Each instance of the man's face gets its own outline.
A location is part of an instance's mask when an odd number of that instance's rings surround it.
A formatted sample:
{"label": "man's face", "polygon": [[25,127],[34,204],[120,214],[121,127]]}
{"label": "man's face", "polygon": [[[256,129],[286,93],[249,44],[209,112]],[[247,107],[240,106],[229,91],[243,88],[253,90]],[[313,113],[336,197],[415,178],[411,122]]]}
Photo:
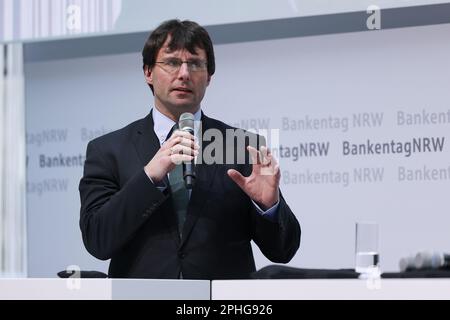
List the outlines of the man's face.
{"label": "man's face", "polygon": [[[207,87],[209,85],[210,79],[206,67],[202,70],[191,71],[187,63],[182,63],[178,71],[173,72],[163,63],[156,63],[152,69],[145,69],[145,75],[147,83],[153,85],[155,102],[156,107],[163,113],[169,116],[175,117],[176,122],[179,115],[185,112],[195,113],[199,108]],[[156,60],[158,62],[177,61],[176,58],[182,61],[199,62],[207,62],[205,50],[196,47],[196,54],[191,54],[187,49],[182,49],[170,52],[167,45],[170,41],[170,35],[162,47],[159,51]]]}

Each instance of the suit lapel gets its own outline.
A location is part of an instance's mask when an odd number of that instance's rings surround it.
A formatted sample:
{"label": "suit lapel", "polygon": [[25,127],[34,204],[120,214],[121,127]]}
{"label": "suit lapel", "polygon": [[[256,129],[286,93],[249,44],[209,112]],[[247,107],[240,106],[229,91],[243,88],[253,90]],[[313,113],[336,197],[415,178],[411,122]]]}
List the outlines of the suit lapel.
{"label": "suit lapel", "polygon": [[[183,229],[181,247],[186,242],[198,218],[202,213],[203,208],[208,197],[208,192],[214,180],[217,165],[207,165],[203,163],[195,166],[196,175],[197,179],[191,194],[191,196],[188,207],[186,219]],[[206,117],[202,112],[202,133],[212,127],[208,117]],[[202,142],[201,148],[204,149],[208,143]]]}
{"label": "suit lapel", "polygon": [[160,144],[158,139],[153,129],[154,125],[152,113],[148,113],[150,114],[142,120],[138,126],[134,138],[134,144],[139,157],[143,166],[145,166],[153,157],[160,148]]}
{"label": "suit lapel", "polygon": [[[138,126],[135,134],[133,140],[137,153],[140,159],[143,166],[147,165],[149,161],[153,158],[156,153],[160,148],[160,143],[154,131],[154,124],[152,116],[152,112],[146,117],[144,118]],[[170,199],[168,204],[170,211],[163,214],[165,222],[169,229],[178,230],[176,216],[172,204]],[[178,247],[180,241],[178,231],[174,233],[173,239]],[[166,181],[167,186],[169,181]],[[171,227],[176,226],[175,229]]]}

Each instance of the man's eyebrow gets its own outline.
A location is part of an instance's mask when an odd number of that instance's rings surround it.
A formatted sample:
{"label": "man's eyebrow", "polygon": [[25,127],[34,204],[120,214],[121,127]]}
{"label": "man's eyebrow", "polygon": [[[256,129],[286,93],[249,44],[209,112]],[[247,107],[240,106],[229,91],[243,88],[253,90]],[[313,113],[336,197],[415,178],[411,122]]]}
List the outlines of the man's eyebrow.
{"label": "man's eyebrow", "polygon": [[[167,47],[162,50],[161,49],[161,53],[164,53],[166,55],[170,55],[174,56],[175,55],[177,51],[181,51],[179,49],[173,50],[169,50],[171,49]],[[198,53],[194,53],[194,54],[190,52],[186,49],[187,52],[191,55],[195,57],[200,57],[200,55]]]}
{"label": "man's eyebrow", "polygon": [[[176,55],[172,53],[166,53],[168,54],[163,54],[161,58],[171,58],[182,59]],[[188,61],[193,60],[204,60],[198,55],[192,55],[192,56],[187,58]]]}

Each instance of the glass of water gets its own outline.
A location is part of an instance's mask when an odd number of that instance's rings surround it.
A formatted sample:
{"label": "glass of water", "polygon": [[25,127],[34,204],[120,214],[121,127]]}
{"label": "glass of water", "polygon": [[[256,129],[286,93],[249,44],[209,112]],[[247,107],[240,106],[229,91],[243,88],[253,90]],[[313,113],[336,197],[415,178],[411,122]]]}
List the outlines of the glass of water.
{"label": "glass of water", "polygon": [[355,232],[355,271],[363,275],[369,275],[374,276],[380,274],[379,263],[378,238],[378,224],[373,222],[357,222]]}

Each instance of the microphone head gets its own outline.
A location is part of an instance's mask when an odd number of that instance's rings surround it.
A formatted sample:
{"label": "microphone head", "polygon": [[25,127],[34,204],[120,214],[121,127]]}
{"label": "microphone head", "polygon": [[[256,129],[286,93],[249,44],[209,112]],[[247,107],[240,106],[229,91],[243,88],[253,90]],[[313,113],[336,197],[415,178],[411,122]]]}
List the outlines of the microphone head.
{"label": "microphone head", "polygon": [[415,258],[413,255],[409,255],[409,256],[401,258],[399,262],[400,271],[403,272],[416,268],[414,262]]}
{"label": "microphone head", "polygon": [[415,265],[417,269],[430,268],[436,269],[442,266],[444,261],[443,260],[443,255],[437,252],[425,251],[424,251],[417,253],[417,254],[415,258]]}
{"label": "microphone head", "polygon": [[431,265],[431,259],[432,253],[429,251],[421,251],[417,253],[415,257],[414,263],[417,269],[429,268]]}
{"label": "microphone head", "polygon": [[435,269],[438,268],[439,268],[444,265],[444,256],[442,253],[438,252],[434,252],[432,256],[431,263],[431,267]]}
{"label": "microphone head", "polygon": [[183,131],[188,131],[192,133],[194,132],[194,115],[191,113],[187,112],[180,115],[178,126],[179,124],[179,129]]}

